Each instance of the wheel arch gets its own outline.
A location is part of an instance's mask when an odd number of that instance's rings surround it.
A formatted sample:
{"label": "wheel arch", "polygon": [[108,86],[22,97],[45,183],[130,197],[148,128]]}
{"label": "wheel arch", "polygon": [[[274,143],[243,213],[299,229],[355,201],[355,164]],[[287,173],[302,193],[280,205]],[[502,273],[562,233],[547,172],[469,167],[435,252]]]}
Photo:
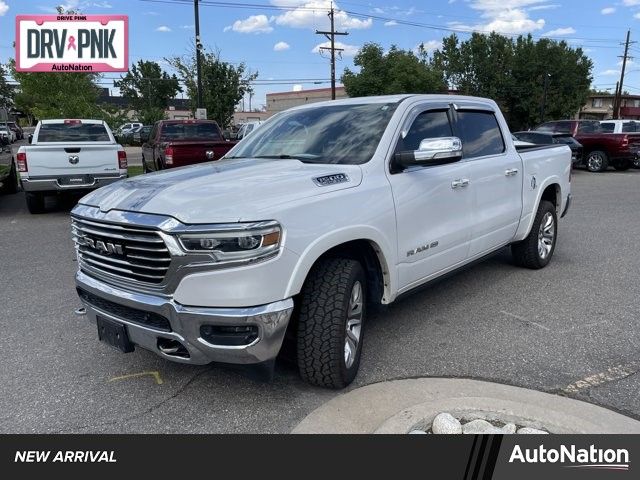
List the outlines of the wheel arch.
{"label": "wheel arch", "polygon": [[529,235],[535,219],[536,214],[542,201],[547,200],[551,202],[555,207],[557,216],[560,217],[563,207],[563,196],[562,189],[559,178],[554,176],[546,180],[537,190],[537,194],[533,208],[529,208],[529,213],[522,219],[514,240],[519,241],[524,239]]}
{"label": "wheel arch", "polygon": [[392,302],[396,279],[392,274],[390,258],[391,251],[382,237],[375,239],[370,235],[347,238],[340,236],[320,239],[310,246],[302,256],[291,277],[287,289],[287,296],[295,296],[300,292],[313,266],[325,258],[336,257],[351,258],[359,261],[363,266],[367,274],[368,300],[374,303],[386,304]]}

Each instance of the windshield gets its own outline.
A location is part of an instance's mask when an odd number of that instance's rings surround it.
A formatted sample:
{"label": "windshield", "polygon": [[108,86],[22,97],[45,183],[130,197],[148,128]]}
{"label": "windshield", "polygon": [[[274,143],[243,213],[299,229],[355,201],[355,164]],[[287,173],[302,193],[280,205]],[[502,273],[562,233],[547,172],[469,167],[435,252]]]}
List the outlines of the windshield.
{"label": "windshield", "polygon": [[216,124],[207,122],[208,123],[171,123],[163,125],[161,136],[162,140],[183,140],[187,139],[192,140],[202,140],[217,141],[221,140],[218,128]]}
{"label": "windshield", "polygon": [[363,164],[371,159],[377,147],[391,117],[397,107],[397,103],[376,104],[331,105],[286,112],[277,117],[258,129],[235,149],[231,158],[293,158],[310,163],[339,164]]}

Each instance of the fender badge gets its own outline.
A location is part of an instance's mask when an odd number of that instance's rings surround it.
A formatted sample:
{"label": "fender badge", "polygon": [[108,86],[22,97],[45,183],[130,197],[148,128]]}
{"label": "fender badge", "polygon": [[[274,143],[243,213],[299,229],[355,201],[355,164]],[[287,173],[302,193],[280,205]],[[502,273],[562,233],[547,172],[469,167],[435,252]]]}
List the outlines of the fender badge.
{"label": "fender badge", "polygon": [[531,187],[534,191],[536,189],[537,185],[537,181],[535,176],[533,176],[531,180]]}

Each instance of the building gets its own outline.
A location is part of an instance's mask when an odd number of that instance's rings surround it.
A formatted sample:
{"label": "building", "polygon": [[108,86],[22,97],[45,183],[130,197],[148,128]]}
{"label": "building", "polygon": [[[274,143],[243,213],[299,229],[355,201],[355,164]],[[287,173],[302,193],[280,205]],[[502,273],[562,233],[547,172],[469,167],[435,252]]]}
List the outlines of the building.
{"label": "building", "polygon": [[[613,105],[615,96],[611,94],[595,94],[590,96],[586,105],[581,108],[578,117],[580,119],[588,119],[603,120],[613,118]],[[627,119],[640,120],[640,95],[627,95],[622,95],[620,113],[620,118]]]}
{"label": "building", "polygon": [[[331,88],[322,88],[307,90],[282,92],[276,93],[269,93],[266,95],[267,107],[267,114],[272,115],[296,106],[324,101],[331,100]],[[336,98],[344,98],[349,97],[347,96],[344,86],[336,87]]]}
{"label": "building", "polygon": [[253,111],[253,112],[238,111],[240,112],[234,112],[232,121],[233,125],[237,125],[250,122],[263,121],[270,117],[272,114],[268,112],[259,111],[257,112]]}
{"label": "building", "polygon": [[[165,118],[170,120],[181,119],[190,119],[194,118],[193,111],[191,110],[190,101],[187,99],[173,99],[169,101],[169,105],[165,111]],[[121,96],[112,96],[108,88],[102,88],[99,97],[98,102],[110,105],[117,107],[120,111],[125,112],[128,118],[133,121],[137,120],[137,112],[131,109],[128,100]]]}

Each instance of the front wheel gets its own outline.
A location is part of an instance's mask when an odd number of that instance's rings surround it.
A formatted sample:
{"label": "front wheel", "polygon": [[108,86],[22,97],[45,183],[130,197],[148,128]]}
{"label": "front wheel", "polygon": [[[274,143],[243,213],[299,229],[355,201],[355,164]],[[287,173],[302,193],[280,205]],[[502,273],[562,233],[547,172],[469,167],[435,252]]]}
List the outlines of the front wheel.
{"label": "front wheel", "polygon": [[516,243],[511,246],[513,256],[516,264],[523,267],[533,269],[540,269],[545,267],[550,261],[555,250],[557,235],[557,215],[555,207],[550,201],[542,201],[540,205],[531,230],[528,236],[523,241]]}
{"label": "front wheel", "polygon": [[297,333],[297,359],[300,375],[307,382],[313,385],[336,389],[344,388],[353,381],[358,371],[363,341],[363,327],[366,311],[366,279],[364,271],[360,263],[354,260],[343,258],[328,258],[318,262],[311,271],[302,290]]}
{"label": "front wheel", "polygon": [[593,172],[602,172],[608,169],[609,163],[608,157],[606,153],[602,151],[591,151],[587,156],[586,165],[588,171]]}

